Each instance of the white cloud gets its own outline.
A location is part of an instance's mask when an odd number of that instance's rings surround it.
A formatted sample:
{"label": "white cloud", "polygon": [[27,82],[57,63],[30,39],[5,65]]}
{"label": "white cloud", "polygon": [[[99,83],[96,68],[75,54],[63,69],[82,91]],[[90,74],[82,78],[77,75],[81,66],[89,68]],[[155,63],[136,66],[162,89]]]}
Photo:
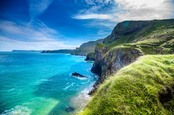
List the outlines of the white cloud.
{"label": "white cloud", "polygon": [[58,35],[58,33],[54,30],[49,28],[45,25],[44,24],[39,22],[40,23],[36,23],[39,25],[31,24],[33,23],[27,24],[18,24],[14,22],[8,21],[0,21],[0,29],[1,33],[5,33],[6,34],[11,35],[17,39],[28,41],[50,41],[56,37],[52,35]]}
{"label": "white cloud", "polygon": [[[87,9],[85,9],[75,16],[72,18],[81,19],[97,19],[99,20],[104,19],[108,19],[108,21],[117,22],[123,21],[126,20],[144,20],[159,19],[172,18],[174,10],[174,6],[173,5],[172,0],[99,0],[86,0],[86,3],[91,6]],[[113,4],[115,4],[107,11],[105,11],[102,7],[112,3]],[[96,3],[99,4],[104,4],[102,5],[96,5]],[[103,14],[99,13],[101,12],[106,12]]]}
{"label": "white cloud", "polygon": [[67,42],[59,39],[62,36],[56,31],[52,29],[47,27],[47,26],[40,22],[36,24],[32,24],[32,22],[29,24],[18,24],[14,22],[8,21],[0,21],[0,29],[1,33],[0,40],[0,50],[12,50],[16,49],[31,50],[51,50],[69,48],[75,48],[75,44],[73,45],[66,45],[65,42]]}
{"label": "white cloud", "polygon": [[98,14],[90,13],[92,14],[87,14],[77,15],[72,18],[79,19],[109,19],[113,18],[109,15],[105,14]]}
{"label": "white cloud", "polygon": [[31,19],[35,18],[45,11],[48,7],[53,1],[54,0],[29,0],[30,6],[30,15]]}
{"label": "white cloud", "polygon": [[174,11],[174,9],[170,0],[115,0],[116,4],[117,2],[118,8],[119,8],[123,10],[122,12],[118,12],[114,13],[112,22],[113,21],[117,21],[130,20],[143,20],[160,19],[171,18],[172,15]]}
{"label": "white cloud", "polygon": [[5,37],[1,36],[0,37],[0,51],[4,51],[19,50],[50,50],[63,49],[67,48],[65,49],[73,49],[76,47],[71,45],[66,45],[61,42],[56,41],[52,41],[46,42],[47,41],[34,42],[30,42],[20,41]]}

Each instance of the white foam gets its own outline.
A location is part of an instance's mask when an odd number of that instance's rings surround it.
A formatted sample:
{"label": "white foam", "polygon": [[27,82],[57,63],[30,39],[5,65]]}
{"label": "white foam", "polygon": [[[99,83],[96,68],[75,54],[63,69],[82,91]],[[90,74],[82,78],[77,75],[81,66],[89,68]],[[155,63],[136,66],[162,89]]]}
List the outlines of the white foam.
{"label": "white foam", "polygon": [[84,77],[74,77],[80,80],[86,80],[88,78]]}
{"label": "white foam", "polygon": [[16,88],[11,88],[11,89],[7,91],[10,92],[14,90]]}
{"label": "white foam", "polygon": [[[65,90],[66,90],[75,84],[76,83],[73,83],[69,85],[64,88],[62,89]],[[69,82],[67,83],[69,84]]]}
{"label": "white foam", "polygon": [[92,88],[93,84],[92,84],[87,88],[86,88],[78,94],[71,99],[71,102],[74,107],[77,108],[77,111],[80,111],[86,106],[90,99],[91,98],[89,94],[88,96],[89,91],[92,90],[93,86]]}
{"label": "white foam", "polygon": [[40,84],[44,82],[51,81],[51,80],[44,78],[40,80],[35,83],[36,85]]}
{"label": "white foam", "polygon": [[25,106],[23,106],[17,105],[19,106],[15,106],[15,107],[8,110],[6,110],[0,115],[30,115],[31,114],[31,110]]}

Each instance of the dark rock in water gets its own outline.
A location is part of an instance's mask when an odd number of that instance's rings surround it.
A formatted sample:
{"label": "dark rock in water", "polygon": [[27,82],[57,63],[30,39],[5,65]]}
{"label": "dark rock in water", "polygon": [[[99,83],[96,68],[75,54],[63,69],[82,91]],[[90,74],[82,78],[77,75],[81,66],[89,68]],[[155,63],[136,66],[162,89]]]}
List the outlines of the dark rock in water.
{"label": "dark rock in water", "polygon": [[68,107],[64,110],[67,112],[71,112],[75,110],[73,107]]}
{"label": "dark rock in water", "polygon": [[83,78],[85,78],[87,77],[81,74],[80,73],[74,72],[73,74],[72,72],[72,76]]}
{"label": "dark rock in water", "polygon": [[95,87],[87,93],[89,94],[87,95],[93,95],[95,92],[96,88]]}

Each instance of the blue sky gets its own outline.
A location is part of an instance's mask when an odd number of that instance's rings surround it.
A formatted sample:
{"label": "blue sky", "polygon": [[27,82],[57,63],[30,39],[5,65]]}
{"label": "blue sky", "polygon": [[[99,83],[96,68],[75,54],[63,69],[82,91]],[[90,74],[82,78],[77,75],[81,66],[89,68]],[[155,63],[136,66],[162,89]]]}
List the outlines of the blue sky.
{"label": "blue sky", "polygon": [[0,3],[0,51],[21,50],[48,50],[73,48],[77,47],[81,44],[88,41],[104,38],[111,33],[112,30],[117,23],[126,20],[144,20],[159,19],[174,18],[174,0],[1,0]]}

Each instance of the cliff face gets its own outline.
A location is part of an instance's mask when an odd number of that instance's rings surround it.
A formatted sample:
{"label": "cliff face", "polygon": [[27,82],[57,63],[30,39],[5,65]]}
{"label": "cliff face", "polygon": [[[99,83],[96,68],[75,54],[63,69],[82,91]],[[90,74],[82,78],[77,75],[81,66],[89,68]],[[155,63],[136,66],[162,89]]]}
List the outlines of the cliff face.
{"label": "cliff face", "polygon": [[134,48],[122,47],[118,47],[108,51],[106,51],[108,50],[104,47],[100,49],[96,48],[96,56],[95,61],[91,70],[91,71],[99,76],[97,81],[95,85],[94,84],[94,89],[91,93],[98,87],[98,84],[102,83],[105,79],[117,71],[121,68],[133,62],[139,57],[143,55],[142,51],[138,49]]}
{"label": "cliff face", "polygon": [[105,47],[101,44],[97,44],[95,50],[95,62],[94,60],[93,66],[91,70],[91,71],[99,76],[101,76],[102,72],[102,65],[103,55],[107,52],[107,48]]}
{"label": "cliff face", "polygon": [[90,52],[86,55],[86,59],[84,60],[89,61],[95,61],[95,52]]}
{"label": "cliff face", "polygon": [[105,54],[102,60],[102,76],[108,76],[119,70],[121,68],[135,61],[138,57],[143,55],[143,54],[139,49],[131,48],[125,48],[127,47],[123,48],[120,47],[116,48],[115,48],[111,50]]}

